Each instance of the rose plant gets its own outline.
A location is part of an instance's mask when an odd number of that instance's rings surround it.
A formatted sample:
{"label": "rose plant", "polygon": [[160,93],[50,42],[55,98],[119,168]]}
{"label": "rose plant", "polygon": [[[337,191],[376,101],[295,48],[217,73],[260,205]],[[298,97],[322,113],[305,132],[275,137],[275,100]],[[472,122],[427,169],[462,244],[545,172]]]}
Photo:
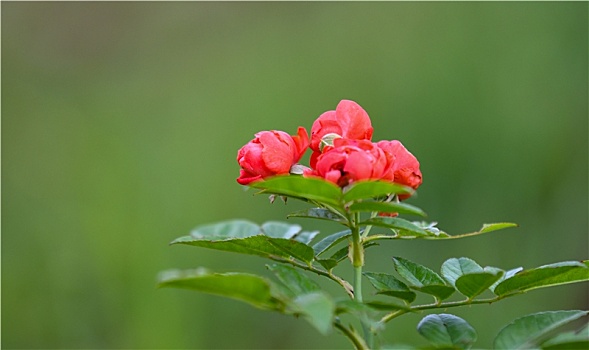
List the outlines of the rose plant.
{"label": "rose plant", "polygon": [[[310,208],[292,213],[289,217],[327,220],[342,226],[342,230],[317,239],[319,231],[304,231],[300,225],[270,220],[260,225],[243,219],[235,219],[196,227],[190,234],[176,239],[172,243],[260,256],[271,261],[267,266],[274,278],[246,273],[215,273],[203,268],[165,271],[159,275],[159,286],[185,288],[241,300],[259,308],[304,317],[321,333],[328,334],[336,329],[349,339],[356,349],[388,348],[391,343],[380,335],[388,321],[410,313],[432,311],[417,324],[417,332],[431,344],[428,348],[470,349],[477,339],[477,331],[464,320],[452,314],[434,312],[462,306],[491,303],[524,294],[530,290],[589,280],[589,261],[564,261],[529,269],[517,268],[505,270],[497,267],[482,266],[468,257],[450,258],[443,263],[439,272],[402,257],[392,257],[392,271],[386,273],[366,271],[364,255],[381,240],[444,240],[464,238],[518,226],[507,222],[484,224],[480,230],[465,234],[451,235],[437,228],[435,223],[402,219],[400,215],[425,216],[424,210],[404,202],[415,193],[423,179],[418,159],[397,140],[372,142],[373,127],[367,112],[354,101],[342,100],[334,110],[322,113],[312,125],[310,139],[305,128],[299,127],[295,137],[283,131],[262,131],[238,151],[237,161],[241,169],[237,182],[269,195],[271,200],[292,198],[309,203]],[[494,340],[494,349],[533,349],[587,348],[589,344],[587,325],[581,331],[553,334],[554,329],[587,315],[582,309],[541,312],[516,319],[501,330]],[[333,297],[306,274],[316,274],[342,287],[342,295]],[[350,282],[335,273],[334,268],[347,259],[351,265],[354,279]],[[364,298],[362,281],[368,281],[379,295],[390,297],[388,301]],[[298,163],[308,148],[312,151],[309,167]],[[433,297],[432,303],[415,303],[418,293]],[[357,319],[350,324],[343,321],[343,314]]]}

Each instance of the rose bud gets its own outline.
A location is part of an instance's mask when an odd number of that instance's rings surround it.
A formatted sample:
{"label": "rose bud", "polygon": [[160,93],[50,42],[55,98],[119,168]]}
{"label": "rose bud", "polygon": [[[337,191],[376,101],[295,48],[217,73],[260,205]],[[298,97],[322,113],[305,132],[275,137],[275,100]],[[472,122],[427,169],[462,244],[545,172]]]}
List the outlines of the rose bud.
{"label": "rose bud", "polygon": [[341,138],[356,140],[370,140],[372,136],[373,130],[369,116],[356,102],[348,100],[341,100],[335,110],[328,111],[320,115],[315,121],[312,126],[310,147],[313,151],[310,162],[310,166],[314,168],[317,159],[323,150],[324,145],[333,145],[334,139]]}
{"label": "rose bud", "polygon": [[298,162],[308,147],[309,141],[306,129],[299,126],[297,135],[292,136],[282,131],[263,131],[255,134],[255,138],[242,147],[238,152],[237,157],[237,161],[241,167],[239,179],[237,177],[237,182],[244,185],[275,175],[288,174],[292,166]]}
{"label": "rose bud", "polygon": [[342,187],[344,187],[356,181],[371,179],[379,179],[383,176],[386,169],[387,159],[383,151],[370,141],[364,140],[351,140],[339,138],[334,140],[334,146],[317,158],[316,167],[312,172],[306,172],[305,175],[319,176]]}
{"label": "rose bud", "polygon": [[[391,141],[378,141],[377,146],[384,151],[389,161],[383,177],[381,179],[397,183],[416,189],[419,187],[422,182],[422,174],[419,168],[420,164],[414,155],[409,152],[399,141],[395,140]],[[410,194],[398,195],[401,200],[408,198]]]}

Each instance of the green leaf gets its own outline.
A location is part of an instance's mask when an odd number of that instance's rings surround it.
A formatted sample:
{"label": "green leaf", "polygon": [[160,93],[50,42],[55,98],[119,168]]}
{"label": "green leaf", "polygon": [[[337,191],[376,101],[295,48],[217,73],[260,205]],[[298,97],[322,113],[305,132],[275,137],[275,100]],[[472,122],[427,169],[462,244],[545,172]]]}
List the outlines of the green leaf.
{"label": "green leaf", "polygon": [[192,230],[190,236],[195,239],[207,239],[216,240],[230,238],[244,238],[259,234],[261,232],[261,228],[255,223],[245,220],[238,219],[236,220],[232,220],[199,226]]}
{"label": "green leaf", "polygon": [[400,237],[404,238],[408,236],[422,236],[427,235],[426,231],[414,224],[406,220],[400,218],[392,217],[375,217],[365,221],[360,224],[363,225],[369,225],[383,227],[387,228],[401,230],[396,234]]}
{"label": "green leaf", "polygon": [[484,269],[473,260],[465,257],[459,258],[451,258],[447,260],[442,264],[441,269],[442,276],[452,285],[455,286],[455,283],[458,278],[465,274],[482,272]]}
{"label": "green leaf", "polygon": [[346,246],[336,251],[329,259],[331,259],[337,261],[338,263],[342,261],[348,257],[349,247]]}
{"label": "green leaf", "polygon": [[373,311],[365,304],[352,299],[342,299],[336,301],[336,314],[349,313],[360,316],[360,314],[369,311]]}
{"label": "green leaf", "polygon": [[312,248],[307,245],[292,239],[274,238],[260,234],[240,239],[235,238],[216,240],[205,239],[188,236],[182,237],[172,242],[172,244],[183,244],[213,249],[252,255],[256,255],[268,258],[273,257],[280,257],[289,259],[293,257],[302,261],[309,263],[314,259],[314,252]]}
{"label": "green leaf", "polygon": [[365,324],[369,325],[372,330],[376,332],[382,330],[384,325],[379,322],[378,314],[377,310],[364,303],[361,303],[354,300],[347,299],[343,300],[338,300],[336,303],[336,313],[337,315],[345,313],[349,313],[359,319]]}
{"label": "green leaf", "polygon": [[336,267],[339,262],[337,260],[329,258],[330,259],[316,259],[317,262],[327,270],[329,271]]}
{"label": "green leaf", "polygon": [[437,273],[426,267],[405,259],[398,257],[394,257],[393,261],[395,269],[404,279],[408,281],[411,288],[425,293],[433,295],[438,299],[442,300],[447,298],[454,293],[455,289],[447,284]]}
{"label": "green leaf", "polygon": [[442,231],[438,228],[437,227],[437,222],[427,222],[423,221],[419,222],[415,221],[412,223],[426,231],[428,236],[434,236],[434,238],[450,237],[447,233]]}
{"label": "green leaf", "polygon": [[319,231],[301,231],[291,238],[306,245],[309,245],[314,238],[319,234]]}
{"label": "green leaf", "polygon": [[202,268],[191,270],[171,270],[160,273],[158,280],[158,287],[171,287],[189,289],[222,296],[243,301],[261,309],[282,310],[284,306],[283,302],[272,293],[273,287],[271,282],[262,277],[250,274],[238,273],[213,273]]}
{"label": "green leaf", "polygon": [[301,225],[291,224],[275,221],[268,221],[261,225],[262,232],[269,237],[290,239],[302,230]]}
{"label": "green leaf", "polygon": [[436,273],[430,269],[424,266],[400,257],[393,257],[394,266],[397,272],[413,286],[436,285],[445,285],[444,280]]}
{"label": "green leaf", "polygon": [[364,201],[355,203],[350,206],[350,211],[355,212],[371,212],[392,213],[409,214],[426,217],[426,215],[424,211],[417,207],[404,203],[385,202],[369,201]]}
{"label": "green leaf", "polygon": [[290,266],[279,264],[273,264],[271,265],[267,265],[268,269],[273,272],[280,281],[292,292],[294,296],[318,291],[321,289],[318,284],[303,273]]}
{"label": "green leaf", "polygon": [[318,256],[336,244],[340,242],[350,236],[351,236],[351,230],[347,230],[343,231],[332,234],[324,238],[312,246],[316,256]]}
{"label": "green leaf", "polygon": [[567,349],[571,350],[578,349],[589,349],[589,324],[586,324],[585,326],[577,331],[573,331],[561,333],[552,338],[545,341],[541,344],[541,348],[546,350]]}
{"label": "green leaf", "polygon": [[484,292],[503,276],[504,270],[487,268],[485,272],[473,273],[463,275],[456,280],[456,289],[461,293],[471,299]]}
{"label": "green leaf", "polygon": [[453,287],[445,285],[424,285],[426,286],[418,287],[412,286],[411,288],[418,291],[434,296],[438,300],[442,300],[446,299],[452,295],[456,291]]}
{"label": "green leaf", "polygon": [[505,280],[500,283],[495,287],[494,292],[497,296],[502,296],[515,293],[519,293],[534,289],[559,285],[589,280],[589,261],[580,262],[576,261],[568,261],[542,266],[534,269],[524,270]]}
{"label": "green leaf", "polygon": [[525,349],[539,347],[539,341],[553,330],[563,325],[587,315],[588,311],[572,310],[567,311],[552,311],[536,313],[519,318],[506,326],[499,332],[494,341],[494,349]]}
{"label": "green leaf", "polygon": [[504,271],[496,268],[489,267],[483,268],[471,259],[462,257],[463,258],[452,258],[445,261],[442,266],[441,270],[443,277],[461,293],[471,299],[487,290],[504,275]]}
{"label": "green leaf", "polygon": [[503,276],[492,285],[489,289],[494,292],[495,292],[495,290],[496,286],[505,280],[512,277],[513,276],[517,273],[523,270],[523,268],[521,267],[517,267],[519,268],[516,268],[506,271]]}
{"label": "green leaf", "polygon": [[462,349],[470,349],[477,338],[477,334],[474,328],[464,320],[454,315],[448,314],[431,314],[423,318],[419,323],[417,327],[418,332],[434,345],[437,347],[446,347]]}
{"label": "green leaf", "polygon": [[408,187],[398,184],[382,181],[373,181],[370,180],[366,181],[358,181],[351,185],[345,192],[343,196],[343,199],[345,203],[361,199],[370,199],[383,196],[387,196],[391,194],[413,194],[414,190]]}
{"label": "green leaf", "polygon": [[310,218],[333,221],[345,224],[347,222],[344,217],[331,211],[327,209],[321,208],[309,208],[311,209],[306,209],[292,213],[287,216],[289,218],[291,217]]}
{"label": "green leaf", "polygon": [[301,295],[292,301],[293,302],[289,305],[293,310],[296,313],[302,314],[304,318],[308,320],[315,328],[325,335],[330,333],[334,319],[335,308],[335,304],[331,298],[322,292],[315,292]]}
{"label": "green leaf", "polygon": [[326,204],[334,207],[343,211],[341,200],[342,196],[342,191],[337,185],[325,180],[317,178],[308,178],[301,176],[292,175],[288,176],[277,176],[260,181],[254,182],[250,184],[251,187],[263,190],[264,193],[280,195],[300,199],[304,199]]}
{"label": "green leaf", "polygon": [[495,231],[508,228],[517,227],[518,225],[514,223],[508,223],[505,222],[501,223],[483,224],[483,226],[479,232],[480,233],[486,233]]}
{"label": "green leaf", "polygon": [[426,239],[456,239],[469,237],[479,235],[485,233],[491,232],[508,228],[517,227],[518,225],[514,223],[494,223],[490,224],[483,224],[482,228],[478,231],[463,234],[455,235],[450,235],[445,232],[441,231],[436,235],[429,235],[422,238]]}
{"label": "green leaf", "polygon": [[410,290],[404,283],[400,281],[392,275],[382,273],[364,272],[364,274],[377,291],[377,294],[381,294],[395,297],[400,298],[410,303],[414,301],[416,297],[416,293]]}
{"label": "green leaf", "polygon": [[269,221],[261,225],[262,232],[266,235],[273,238],[277,238],[292,239],[307,245],[315,238],[320,231],[302,231],[301,225],[294,224],[290,224],[282,222],[276,221]]}
{"label": "green leaf", "polygon": [[[339,263],[348,257],[349,247],[345,246],[335,252],[332,256],[327,259],[316,259],[322,266],[328,270],[330,270],[334,267]],[[377,245],[378,244],[370,242],[363,244],[365,250],[369,247]]]}

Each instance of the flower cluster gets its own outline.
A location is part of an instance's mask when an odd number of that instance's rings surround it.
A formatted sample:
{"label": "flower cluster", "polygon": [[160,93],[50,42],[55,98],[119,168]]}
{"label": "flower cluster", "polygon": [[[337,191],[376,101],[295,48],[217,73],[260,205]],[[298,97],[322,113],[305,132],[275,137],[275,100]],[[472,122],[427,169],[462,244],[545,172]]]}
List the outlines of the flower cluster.
{"label": "flower cluster", "polygon": [[[256,137],[238,151],[237,160],[241,168],[240,175],[236,181],[243,185],[272,176],[299,173],[301,168],[304,177],[319,177],[343,187],[360,180],[382,180],[398,183],[416,189],[422,182],[422,176],[417,159],[398,140],[372,142],[373,127],[366,111],[354,101],[342,100],[335,109],[321,114],[312,125],[310,142],[306,129],[299,126],[297,135],[293,136],[281,131],[264,131],[257,133]],[[311,147],[310,168],[297,164],[307,149]]]}

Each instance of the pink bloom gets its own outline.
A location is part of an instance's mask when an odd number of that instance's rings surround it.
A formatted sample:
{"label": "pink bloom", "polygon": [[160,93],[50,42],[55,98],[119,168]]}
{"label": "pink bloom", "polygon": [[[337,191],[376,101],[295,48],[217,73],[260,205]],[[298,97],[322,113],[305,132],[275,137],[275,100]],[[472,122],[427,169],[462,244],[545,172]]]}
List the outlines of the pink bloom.
{"label": "pink bloom", "polygon": [[255,138],[245,145],[238,151],[237,160],[241,168],[239,177],[236,181],[243,185],[275,175],[288,174],[292,166],[298,162],[308,147],[309,141],[306,129],[302,127],[298,127],[298,135],[292,136],[282,131],[264,131],[257,133]]}
{"label": "pink bloom", "polygon": [[387,159],[384,151],[371,142],[366,140],[351,140],[339,138],[334,140],[334,146],[324,149],[324,153],[317,158],[316,165],[314,170],[305,172],[305,176],[319,176],[342,187],[359,180],[376,179],[380,179],[383,175],[387,165]]}
{"label": "pink bloom", "polygon": [[337,106],[335,111],[328,111],[320,115],[317,120],[313,123],[311,131],[311,139],[310,148],[314,151],[311,157],[311,167],[314,167],[315,163],[321,152],[321,141],[324,136],[330,134],[336,134],[343,138],[355,140],[371,140],[373,129],[368,114],[356,102],[348,100],[341,100]]}
{"label": "pink bloom", "polygon": [[[422,175],[420,169],[419,170],[420,165],[417,159],[397,140],[391,141],[378,141],[377,146],[384,151],[389,161],[387,168],[382,179],[408,186],[414,189],[418,188],[422,182]],[[399,199],[405,199],[409,197],[409,195],[401,195]]]}

